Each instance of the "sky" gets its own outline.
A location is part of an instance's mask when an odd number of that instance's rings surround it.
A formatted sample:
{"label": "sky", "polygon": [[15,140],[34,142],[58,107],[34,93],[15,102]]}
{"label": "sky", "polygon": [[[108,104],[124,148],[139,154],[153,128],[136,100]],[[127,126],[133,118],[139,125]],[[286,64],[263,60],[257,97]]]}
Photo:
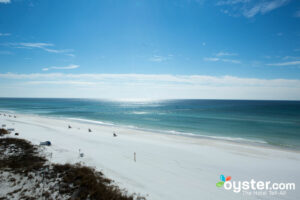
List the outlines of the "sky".
{"label": "sky", "polygon": [[124,0],[0,0],[0,97],[46,97],[119,99],[126,100],[171,99],[260,99],[283,100],[300,100],[300,0]]}

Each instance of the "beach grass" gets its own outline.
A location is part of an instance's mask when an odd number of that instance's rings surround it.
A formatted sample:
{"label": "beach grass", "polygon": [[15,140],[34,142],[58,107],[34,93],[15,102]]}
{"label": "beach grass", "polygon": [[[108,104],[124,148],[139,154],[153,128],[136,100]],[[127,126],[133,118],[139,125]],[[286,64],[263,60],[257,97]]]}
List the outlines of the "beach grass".
{"label": "beach grass", "polygon": [[[29,199],[41,198],[52,199],[71,199],[75,200],[79,199],[104,200],[122,200],[145,199],[145,198],[127,194],[127,192],[114,185],[112,180],[105,177],[102,172],[97,171],[93,168],[79,164],[53,164],[49,162],[47,158],[43,155],[39,146],[33,145],[28,140],[13,138],[2,138],[0,141],[0,173],[1,175],[9,173],[7,180],[0,179],[0,181],[8,181],[15,189],[7,193],[6,196],[0,196],[0,199],[20,198]],[[26,179],[26,183],[32,183],[33,187],[24,186],[23,179]],[[41,191],[38,195],[39,186]],[[34,191],[30,191],[31,187]]]}
{"label": "beach grass", "polygon": [[3,136],[9,134],[9,133],[6,129],[0,128],[0,136]]}

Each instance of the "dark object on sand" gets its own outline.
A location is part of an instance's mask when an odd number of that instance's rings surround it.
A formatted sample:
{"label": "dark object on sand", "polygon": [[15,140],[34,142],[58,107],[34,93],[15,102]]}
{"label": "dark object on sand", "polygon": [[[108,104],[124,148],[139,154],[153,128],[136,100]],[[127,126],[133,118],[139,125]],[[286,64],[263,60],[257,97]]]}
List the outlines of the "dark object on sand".
{"label": "dark object on sand", "polygon": [[45,146],[51,146],[51,142],[50,141],[46,141],[44,142],[40,142],[40,145]]}
{"label": "dark object on sand", "polygon": [[92,132],[91,129],[88,129],[89,132]]}
{"label": "dark object on sand", "polygon": [[20,135],[18,134],[20,133],[15,133],[16,136]]}
{"label": "dark object on sand", "polygon": [[113,136],[116,137],[117,137],[117,135],[114,131]]}
{"label": "dark object on sand", "polygon": [[5,126],[6,128],[6,124],[2,124],[3,129]]}
{"label": "dark object on sand", "polygon": [[81,152],[81,149],[79,149],[79,157],[84,157],[84,153]]}
{"label": "dark object on sand", "polygon": [[13,128],[8,128],[7,130],[8,132],[12,132],[16,130]]}
{"label": "dark object on sand", "polygon": [[69,124],[68,127],[70,130],[72,128]]}
{"label": "dark object on sand", "polygon": [[13,117],[16,118],[16,116]]}
{"label": "dark object on sand", "polygon": [[11,115],[8,116],[11,117]]}
{"label": "dark object on sand", "polygon": [[10,133],[5,129],[0,129],[0,136],[2,136]]}

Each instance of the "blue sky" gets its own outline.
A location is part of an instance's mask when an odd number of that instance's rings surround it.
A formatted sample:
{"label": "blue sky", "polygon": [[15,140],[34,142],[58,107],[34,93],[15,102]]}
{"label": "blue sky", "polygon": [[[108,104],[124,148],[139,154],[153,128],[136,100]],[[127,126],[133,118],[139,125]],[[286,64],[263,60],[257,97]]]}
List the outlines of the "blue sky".
{"label": "blue sky", "polygon": [[101,1],[95,0],[0,0],[0,96],[53,97],[82,97],[135,99],[171,98],[288,99],[300,99],[300,0],[218,0],[214,1],[202,0],[105,0]]}

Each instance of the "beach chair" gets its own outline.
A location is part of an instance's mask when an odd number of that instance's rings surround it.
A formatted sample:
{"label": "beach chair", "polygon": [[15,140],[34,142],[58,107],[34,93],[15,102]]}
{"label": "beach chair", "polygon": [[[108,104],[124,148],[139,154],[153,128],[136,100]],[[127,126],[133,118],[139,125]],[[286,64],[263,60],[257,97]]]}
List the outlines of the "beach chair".
{"label": "beach chair", "polygon": [[46,141],[44,142],[40,142],[40,145],[43,146],[51,146],[51,142],[50,141]]}

